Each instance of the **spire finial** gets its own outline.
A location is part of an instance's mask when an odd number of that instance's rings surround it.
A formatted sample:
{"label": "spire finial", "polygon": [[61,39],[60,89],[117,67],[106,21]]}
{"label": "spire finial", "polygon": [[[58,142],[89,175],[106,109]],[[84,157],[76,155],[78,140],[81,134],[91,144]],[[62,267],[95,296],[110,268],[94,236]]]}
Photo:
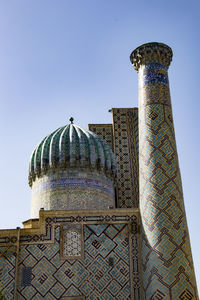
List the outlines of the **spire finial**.
{"label": "spire finial", "polygon": [[73,124],[74,118],[72,116],[69,120],[71,123],[72,124]]}

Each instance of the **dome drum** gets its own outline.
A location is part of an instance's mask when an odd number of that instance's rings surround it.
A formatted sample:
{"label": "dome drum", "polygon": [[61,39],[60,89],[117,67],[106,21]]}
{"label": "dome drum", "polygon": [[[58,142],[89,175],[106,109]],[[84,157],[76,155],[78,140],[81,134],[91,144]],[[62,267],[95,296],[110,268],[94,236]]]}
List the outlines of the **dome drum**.
{"label": "dome drum", "polygon": [[49,135],[36,147],[31,156],[29,167],[29,184],[32,188],[31,218],[38,218],[40,208],[47,210],[62,210],[85,209],[107,209],[109,205],[115,207],[115,183],[117,170],[115,157],[110,148],[103,139],[93,133],[93,132],[85,130],[74,124],[69,124],[60,128]]}
{"label": "dome drum", "polygon": [[115,207],[115,196],[113,180],[108,178],[107,176],[94,170],[78,170],[74,168],[72,169],[52,171],[48,171],[47,174],[37,179],[32,186],[32,195],[31,218],[38,218],[40,208],[47,210],[63,210],[86,209],[107,209],[109,205]]}

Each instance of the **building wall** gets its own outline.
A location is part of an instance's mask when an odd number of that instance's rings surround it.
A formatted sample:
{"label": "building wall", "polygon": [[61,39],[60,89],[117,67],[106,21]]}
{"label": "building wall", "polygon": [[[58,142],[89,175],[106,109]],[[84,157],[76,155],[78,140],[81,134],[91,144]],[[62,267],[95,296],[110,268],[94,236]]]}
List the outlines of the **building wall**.
{"label": "building wall", "polygon": [[87,169],[76,168],[72,169],[49,171],[34,182],[33,181],[32,191],[31,218],[38,218],[40,208],[48,210],[56,210],[89,209],[106,209],[110,206],[115,207],[115,200],[114,183],[112,179],[107,176],[103,173]]}
{"label": "building wall", "polygon": [[118,208],[131,208],[138,207],[139,200],[138,169],[138,108],[112,108],[111,112],[113,116],[113,124],[89,124],[89,129],[95,133],[99,135],[109,144],[115,155],[117,160],[118,170],[118,182],[117,186]]}
{"label": "building wall", "polygon": [[[62,299],[63,297],[84,296],[88,299],[141,299],[141,288],[139,266],[138,217],[138,212],[125,213],[123,210],[121,214],[114,209],[110,215],[110,211],[98,211],[93,211],[86,215],[80,211],[70,215],[70,211],[64,212],[48,212],[42,211],[40,214],[40,220],[38,224],[38,229],[22,229],[20,236],[20,249],[18,258],[17,293],[17,299]],[[2,274],[1,280],[7,299],[14,299],[14,280],[16,280],[15,267],[15,260],[16,254],[12,253],[10,258],[5,255],[0,259]],[[81,239],[80,241],[81,249],[72,253],[71,249],[77,246],[76,240],[68,240],[68,247],[63,247],[65,232],[69,233],[79,231]],[[5,249],[4,244],[6,231],[0,231],[1,254]],[[12,244],[11,237],[7,239],[7,244]],[[12,275],[7,275],[8,268]]]}
{"label": "building wall", "polygon": [[140,199],[142,248],[143,283],[144,293],[144,299],[178,299],[187,300],[198,299],[195,277],[184,205],[183,195],[173,122],[172,108],[171,103],[168,74],[168,70],[172,57],[172,50],[168,46],[158,43],[149,43],[137,48],[131,55],[131,60],[135,68],[138,72],[139,86],[139,171]]}
{"label": "building wall", "polygon": [[113,125],[111,124],[88,124],[88,126],[89,130],[102,137],[110,147],[113,151]]}
{"label": "building wall", "polygon": [[8,246],[0,247],[0,289],[4,289],[3,290],[6,296],[6,299],[14,299],[15,278],[16,258],[16,247],[15,245],[12,245]]}

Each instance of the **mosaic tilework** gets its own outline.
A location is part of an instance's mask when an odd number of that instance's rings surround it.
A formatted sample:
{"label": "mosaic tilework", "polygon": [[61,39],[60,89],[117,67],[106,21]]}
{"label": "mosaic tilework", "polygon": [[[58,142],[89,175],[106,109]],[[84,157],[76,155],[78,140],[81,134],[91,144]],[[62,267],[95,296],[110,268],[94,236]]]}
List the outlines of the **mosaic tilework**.
{"label": "mosaic tilework", "polygon": [[83,296],[79,296],[81,297],[62,297],[62,299],[60,300],[85,300],[85,297]]}
{"label": "mosaic tilework", "polygon": [[91,209],[99,209],[103,208],[106,209],[110,206],[115,207],[115,201],[114,184],[113,179],[108,177],[104,173],[100,173],[94,170],[86,169],[68,169],[66,170],[58,170],[54,172],[47,171],[46,175],[42,176],[35,181],[32,186],[31,218],[38,218],[40,208],[44,208],[46,210],[58,210]]}
{"label": "mosaic tilework", "polygon": [[[156,57],[160,50],[164,56],[159,44],[155,51],[150,57],[150,62],[140,66],[139,71],[139,142],[140,186],[140,203],[143,232],[142,251],[143,279],[144,295],[145,299],[198,299],[195,280],[187,227],[184,208],[180,173],[178,162],[172,115],[168,82],[167,68],[160,62],[152,62],[151,59]],[[141,52],[145,54],[145,49]],[[169,59],[171,59],[170,52]]]}
{"label": "mosaic tilework", "polygon": [[[139,195],[138,186],[138,113],[136,108],[112,108],[113,118],[113,125],[109,124],[89,124],[89,129],[101,136],[104,140],[110,144],[115,154],[117,159],[118,171],[118,187],[117,191],[118,203],[118,207],[138,207],[138,193]],[[113,135],[113,127],[114,129],[114,138]]]}
{"label": "mosaic tilework", "polygon": [[[43,233],[27,234],[29,233],[21,233],[20,238],[20,244],[37,244],[41,242],[54,242],[54,236],[52,233],[52,225],[57,223],[68,224],[78,223],[85,222],[131,222],[136,228],[134,232],[138,232],[137,231],[138,218],[136,214],[132,215],[111,215],[113,214],[101,215],[95,214],[95,216],[91,215],[87,215],[81,216],[83,215],[73,216],[75,215],[67,216],[62,216],[62,211],[60,211],[61,216],[56,215],[52,217],[45,217],[45,232]],[[7,233],[7,230],[2,230],[0,237],[0,248],[8,245],[11,246],[16,245],[17,239],[17,231],[12,229],[13,233],[12,235]],[[48,215],[52,212],[42,211],[41,214],[44,215]]]}
{"label": "mosaic tilework", "polygon": [[111,124],[88,124],[88,126],[89,130],[93,132],[97,135],[102,137],[110,147],[113,151],[113,125]]}
{"label": "mosaic tilework", "polygon": [[[113,191],[112,185],[111,187],[105,182],[101,182],[98,180],[93,179],[89,178],[80,178],[75,177],[73,178],[64,178],[54,179],[46,181],[45,180],[43,184],[41,184],[34,189],[34,193],[36,193],[42,190],[43,191],[47,191],[51,188],[60,187],[68,187],[69,185],[70,189],[72,186],[87,186],[88,188],[93,187],[95,187],[104,191],[111,194],[113,197],[114,192]],[[84,174],[85,176],[86,177],[86,174]]]}
{"label": "mosaic tilework", "polygon": [[[72,216],[56,215],[50,217],[46,217],[46,234],[23,235],[21,231],[20,244],[18,294],[18,299],[60,299],[67,296],[79,296],[84,295],[89,299],[141,299],[140,291],[141,287],[139,275],[138,234],[137,215],[122,215]],[[84,221],[84,256],[79,259],[63,259],[60,254],[60,226],[67,230],[71,227],[78,228]],[[31,285],[23,284],[23,280],[22,276],[24,268],[31,270]],[[5,258],[2,264],[7,267]],[[46,211],[42,214],[48,215]],[[0,247],[1,252],[4,247]],[[7,299],[14,299],[12,297]]]}
{"label": "mosaic tilework", "polygon": [[[72,260],[60,261],[59,256],[59,227],[57,227],[55,235],[56,239],[55,245],[38,246],[25,246],[21,251],[21,261],[20,266],[31,263],[33,276],[31,289],[24,287],[18,288],[19,299],[30,299],[29,295],[35,299],[42,297],[46,299],[61,299],[59,297],[84,295],[89,299],[120,299],[129,299],[130,293],[129,265],[125,262],[129,260],[128,246],[125,240],[127,237],[127,225],[111,225],[105,224],[103,225],[88,225],[84,227],[85,241],[85,260]],[[114,266],[110,267],[107,261],[110,257],[114,257]]]}
{"label": "mosaic tilework", "polygon": [[0,250],[0,286],[5,295],[6,299],[11,300],[9,299],[13,299],[14,291],[15,270],[16,262],[16,247],[14,246],[10,246],[6,247],[1,247]]}
{"label": "mosaic tilework", "polygon": [[128,208],[133,207],[138,207],[138,148],[138,112],[136,108],[113,108],[112,111],[113,115],[114,133],[114,152],[116,156],[117,160],[118,168],[118,207],[124,207]]}

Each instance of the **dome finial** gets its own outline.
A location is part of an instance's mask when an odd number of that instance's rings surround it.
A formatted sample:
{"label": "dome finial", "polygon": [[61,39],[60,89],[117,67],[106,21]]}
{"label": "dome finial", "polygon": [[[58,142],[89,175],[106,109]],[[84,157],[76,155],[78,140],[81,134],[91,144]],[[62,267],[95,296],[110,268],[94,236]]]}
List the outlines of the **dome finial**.
{"label": "dome finial", "polygon": [[74,118],[72,116],[69,120],[71,123],[72,124],[73,124]]}

